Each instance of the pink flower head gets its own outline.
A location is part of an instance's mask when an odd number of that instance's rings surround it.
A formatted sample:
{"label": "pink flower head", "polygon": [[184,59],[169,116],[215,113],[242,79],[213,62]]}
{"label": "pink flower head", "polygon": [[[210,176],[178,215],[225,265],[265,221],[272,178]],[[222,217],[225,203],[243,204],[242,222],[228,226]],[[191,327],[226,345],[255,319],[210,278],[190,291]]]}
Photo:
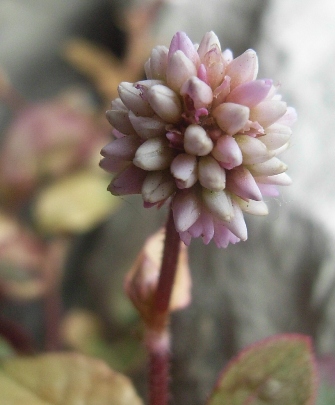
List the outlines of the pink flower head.
{"label": "pink flower head", "polygon": [[188,245],[193,237],[201,236],[206,244],[213,239],[218,247],[225,247],[229,244],[248,239],[243,212],[258,215],[266,215],[268,211],[263,195],[277,196],[277,185],[289,185],[292,180],[284,173],[288,167],[276,157],[287,147],[291,134],[290,127],[297,117],[294,109],[287,106],[276,93],[277,87],[268,79],[256,79],[258,71],[258,59],[254,50],[248,50],[234,60],[229,50],[222,52],[218,37],[212,32],[206,33],[198,46],[193,44],[184,32],[178,32],[173,38],[169,49],[163,46],[155,47],[145,65],[147,79],[136,83],[120,83],[118,90],[120,97],[112,102],[112,109],[107,112],[107,116],[114,129],[115,140],[102,149],[101,166],[108,171],[118,172],[108,187],[113,195],[135,194],[142,193],[145,207],[160,206],[167,200],[171,198],[175,225],[183,241]]}

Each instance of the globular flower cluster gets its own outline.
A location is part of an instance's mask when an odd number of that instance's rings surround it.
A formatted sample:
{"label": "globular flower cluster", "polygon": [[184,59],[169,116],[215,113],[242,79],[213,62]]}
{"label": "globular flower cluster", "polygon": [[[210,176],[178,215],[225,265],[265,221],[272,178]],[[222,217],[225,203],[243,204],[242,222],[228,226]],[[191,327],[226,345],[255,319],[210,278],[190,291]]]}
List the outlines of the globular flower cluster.
{"label": "globular flower cluster", "polygon": [[212,32],[206,32],[199,45],[194,45],[184,32],[179,32],[173,37],[170,47],[160,46],[155,47],[145,65],[146,80],[134,83],[122,82],[117,89],[120,97],[112,101],[112,109],[107,112],[107,117],[114,128],[115,139],[102,149],[101,168],[116,174],[108,188],[113,195],[142,194],[145,207],[160,206],[167,200],[171,199],[175,225],[183,241],[188,245],[193,237],[201,236],[206,244],[213,239],[218,247],[225,247],[229,244],[248,239],[243,212],[258,215],[266,215],[268,211],[262,196],[274,196],[278,194],[276,185],[287,185],[292,182],[285,172],[288,167],[276,157],[287,147],[291,134],[290,128],[296,117],[294,109],[287,106],[276,93],[278,87],[269,79],[256,79],[258,71],[258,61],[256,53],[251,49],[234,59],[230,50],[222,51],[217,36]]}

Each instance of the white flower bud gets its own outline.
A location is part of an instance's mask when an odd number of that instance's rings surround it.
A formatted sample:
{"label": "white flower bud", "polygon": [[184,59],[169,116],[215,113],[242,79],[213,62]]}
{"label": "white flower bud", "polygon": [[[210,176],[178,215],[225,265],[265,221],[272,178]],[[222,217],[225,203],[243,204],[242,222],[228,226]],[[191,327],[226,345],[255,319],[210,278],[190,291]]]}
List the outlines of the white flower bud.
{"label": "white flower bud", "polygon": [[263,215],[268,215],[268,208],[265,202],[263,201],[248,200],[246,201],[238,197],[234,198],[242,210],[247,213],[254,215],[265,216]]}
{"label": "white flower bud", "polygon": [[168,48],[164,46],[156,46],[152,51],[149,59],[145,65],[145,72],[148,79],[156,79],[165,80],[167,64],[168,56]]}
{"label": "white flower bud", "polygon": [[154,112],[147,101],[142,98],[141,94],[141,90],[135,87],[135,84],[127,82],[122,82],[118,87],[118,92],[121,99],[127,108],[133,111],[135,115],[146,116],[152,116]]}
{"label": "white flower bud", "polygon": [[249,117],[249,109],[248,107],[233,103],[223,103],[214,109],[213,114],[219,127],[229,135],[233,135],[239,132],[245,126],[248,121]]}
{"label": "white flower bud", "polygon": [[169,146],[167,139],[159,137],[146,140],[137,150],[133,162],[136,166],[144,170],[152,171],[157,170],[163,170],[169,167],[171,162],[174,157],[174,152]]}
{"label": "white flower bud", "polygon": [[270,159],[274,154],[268,150],[264,143],[262,143],[259,139],[246,135],[235,135],[235,139],[241,150],[243,158],[243,164],[252,164],[265,162],[265,161]]}
{"label": "white flower bud", "polygon": [[182,112],[182,106],[180,100],[178,96],[173,90],[166,86],[162,85],[156,85],[151,87],[147,94],[149,103],[158,116],[168,123],[176,123],[180,120]]}
{"label": "white flower bud", "polygon": [[195,184],[198,178],[197,175],[197,158],[193,155],[191,155],[184,153],[177,155],[174,159],[171,164],[170,170],[176,181],[177,187],[180,189],[188,188]]}
{"label": "white flower bud", "polygon": [[201,213],[201,206],[199,201],[194,193],[192,188],[190,188],[177,193],[173,199],[172,207],[175,225],[178,232],[182,232],[186,231],[196,222],[199,217]]}
{"label": "white flower bud", "polygon": [[250,121],[256,121],[265,128],[269,126],[275,122],[284,115],[287,109],[287,105],[285,102],[277,100],[266,100],[253,107],[250,111]]}
{"label": "white flower bud", "polygon": [[288,142],[292,134],[292,130],[288,126],[280,124],[273,124],[266,129],[266,134],[263,136],[259,137],[259,140],[263,142],[267,147],[268,149],[273,150],[280,148]]}
{"label": "white flower bud", "polygon": [[122,133],[126,135],[133,135],[137,134],[131,123],[128,116],[128,110],[109,110],[107,111],[106,112],[106,116],[110,124],[117,130]]}
{"label": "white flower bud", "polygon": [[203,63],[203,59],[208,52],[215,48],[217,48],[220,52],[221,50],[220,42],[216,34],[212,31],[210,31],[205,34],[202,39],[198,48],[198,53],[200,57],[200,59]]}
{"label": "white flower bud", "polygon": [[162,119],[157,116],[149,117],[145,117],[137,116],[131,111],[129,111],[129,119],[132,126],[138,135],[143,139],[147,139],[155,137],[163,136],[166,132],[165,128],[166,124]]}
{"label": "white flower bud", "polygon": [[183,83],[192,76],[197,76],[197,70],[194,64],[181,50],[177,50],[171,57],[168,62],[166,74],[167,85],[178,93]]}
{"label": "white flower bud", "polygon": [[198,170],[198,174],[199,180],[201,185],[206,188],[213,191],[219,191],[225,189],[226,175],[225,171],[213,157],[209,156],[204,156],[199,159]]}
{"label": "white flower bud", "polygon": [[275,157],[274,157],[269,160],[262,163],[254,164],[248,166],[248,168],[253,175],[256,176],[263,175],[267,176],[271,176],[279,174],[285,172],[287,169],[287,165],[285,164],[277,158]]}
{"label": "white flower bud", "polygon": [[270,176],[256,176],[254,180],[258,183],[265,184],[269,184],[283,186],[287,186],[292,184],[292,181],[290,177],[285,173],[281,173],[276,175]]}
{"label": "white flower bud", "polygon": [[187,127],[184,134],[184,147],[186,152],[190,154],[198,156],[202,156],[206,155],[210,153],[213,147],[213,143],[211,139],[207,134],[204,128],[196,124],[192,124]]}
{"label": "white flower bud", "polygon": [[227,194],[224,190],[218,191],[217,192],[213,191],[203,188],[202,191],[202,198],[205,205],[209,212],[219,219],[225,221],[230,221],[234,215],[231,198]]}
{"label": "white flower bud", "polygon": [[155,203],[166,200],[175,190],[175,185],[172,177],[169,172],[163,171],[154,171],[148,173],[143,183],[142,188],[142,192],[143,200],[150,203]]}

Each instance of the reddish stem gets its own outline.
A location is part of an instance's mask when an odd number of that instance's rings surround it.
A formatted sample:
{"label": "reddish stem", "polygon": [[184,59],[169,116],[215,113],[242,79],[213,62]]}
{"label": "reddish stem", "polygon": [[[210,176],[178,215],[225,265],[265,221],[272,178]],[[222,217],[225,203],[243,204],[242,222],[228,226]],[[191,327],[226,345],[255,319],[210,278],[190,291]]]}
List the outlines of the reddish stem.
{"label": "reddish stem", "polygon": [[166,226],[166,232],[163,256],[158,285],[156,292],[154,307],[155,311],[160,313],[168,311],[169,304],[177,267],[180,247],[180,238],[178,233],[175,228],[172,209],[170,209],[168,220]]}
{"label": "reddish stem", "polygon": [[169,377],[170,355],[169,322],[169,304],[176,273],[180,247],[180,238],[175,228],[172,209],[170,209],[169,215],[166,227],[166,232],[163,256],[159,279],[154,302],[152,319],[155,320],[147,331],[146,344],[149,354],[149,381],[150,405],[167,405],[169,397]]}

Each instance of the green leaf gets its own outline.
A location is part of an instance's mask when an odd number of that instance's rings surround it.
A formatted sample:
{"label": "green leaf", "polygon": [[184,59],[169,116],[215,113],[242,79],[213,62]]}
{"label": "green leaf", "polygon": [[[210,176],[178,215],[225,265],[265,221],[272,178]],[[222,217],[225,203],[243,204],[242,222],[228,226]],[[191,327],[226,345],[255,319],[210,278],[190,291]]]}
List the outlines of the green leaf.
{"label": "green leaf", "polygon": [[108,180],[105,175],[87,170],[72,173],[72,174],[55,182],[41,190],[37,197],[34,207],[34,215],[38,225],[45,233],[76,233],[87,232],[104,220],[120,206],[120,199],[112,196],[107,191]]}
{"label": "green leaf", "polygon": [[317,387],[316,365],[311,346],[311,341],[309,337],[296,334],[284,334],[271,337],[256,343],[246,348],[234,359],[228,365],[218,380],[207,405],[314,405]]}
{"label": "green leaf", "polygon": [[61,404],[72,405],[90,405],[94,404],[105,405],[143,405],[142,401],[138,396],[128,378],[123,375],[112,370],[102,361],[75,353],[51,353],[30,357],[18,357],[4,360],[0,372],[0,404],[17,405],[57,405]]}

